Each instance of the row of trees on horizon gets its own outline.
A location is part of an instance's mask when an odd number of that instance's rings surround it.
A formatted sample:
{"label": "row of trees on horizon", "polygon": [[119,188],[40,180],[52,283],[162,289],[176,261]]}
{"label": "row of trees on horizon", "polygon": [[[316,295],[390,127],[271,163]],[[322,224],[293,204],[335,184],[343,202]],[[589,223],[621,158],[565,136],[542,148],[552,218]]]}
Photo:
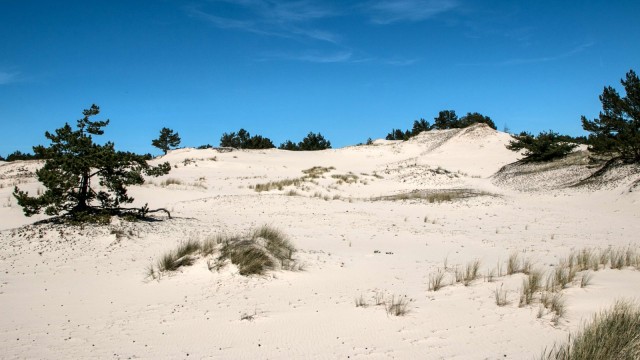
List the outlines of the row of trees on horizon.
{"label": "row of trees on horizon", "polygon": [[[603,108],[598,119],[592,121],[582,117],[583,128],[592,134],[588,137],[563,135],[551,130],[541,132],[537,135],[524,131],[518,134],[511,134],[515,138],[506,148],[515,151],[526,150],[524,160],[533,161],[545,161],[564,156],[570,152],[579,144],[587,144],[593,149],[613,148],[619,152],[633,152],[635,157],[640,159],[639,140],[640,142],[640,120],[636,110],[640,105],[638,79],[634,71],[630,70],[621,82],[628,96],[623,98],[610,86],[605,88],[600,98]],[[386,135],[386,140],[400,140],[405,141],[425,131],[462,128],[481,123],[497,131],[495,123],[490,117],[476,112],[470,112],[459,118],[454,110],[441,110],[432,124],[423,118],[414,121],[412,128],[404,131],[394,128]],[[223,133],[218,146],[242,149],[271,149],[276,147],[270,138],[259,135],[252,135],[246,130],[242,128],[236,132]],[[332,144],[320,133],[309,132],[299,143],[287,140],[277,147],[282,150],[297,151],[312,151],[330,149]],[[152,140],[152,145],[165,153],[180,146],[181,139],[178,133],[167,127],[161,129],[158,139]],[[4,158],[0,155],[0,160],[8,161],[42,159],[41,155],[15,151]],[[198,146],[199,149],[214,148],[210,144]],[[619,140],[628,144],[624,146],[615,145]],[[371,144],[373,139],[369,138],[365,144]],[[147,158],[151,158],[151,154],[146,154]],[[505,126],[504,132],[509,132]]]}

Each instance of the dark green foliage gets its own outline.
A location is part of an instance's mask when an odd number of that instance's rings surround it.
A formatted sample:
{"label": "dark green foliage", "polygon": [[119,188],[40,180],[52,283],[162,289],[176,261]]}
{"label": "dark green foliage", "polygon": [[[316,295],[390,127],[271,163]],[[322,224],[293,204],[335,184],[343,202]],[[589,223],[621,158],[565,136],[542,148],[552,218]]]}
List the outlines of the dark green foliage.
{"label": "dark green foliage", "polygon": [[0,155],[0,161],[6,161],[4,157]]}
{"label": "dark green foliage", "polygon": [[420,120],[415,120],[411,131],[411,136],[415,136],[424,131],[428,131],[432,129],[432,127],[430,123],[426,120],[421,118]]}
{"label": "dark green foliage", "polygon": [[386,137],[387,140],[401,140],[405,141],[415,136],[424,131],[429,131],[435,129],[441,130],[457,128],[464,128],[479,123],[483,123],[495,130],[496,126],[490,117],[474,112],[466,115],[459,119],[454,110],[445,110],[439,112],[439,116],[434,119],[435,121],[432,126],[426,119],[415,120],[412,129],[410,130],[403,131],[399,129],[393,129]]}
{"label": "dark green foliage", "polygon": [[152,146],[156,147],[162,150],[166,154],[168,150],[173,147],[174,148],[180,145],[181,140],[178,133],[176,133],[171,129],[163,127],[160,132],[159,138],[152,141]]}
{"label": "dark green foliage", "polygon": [[213,148],[213,146],[209,144],[205,144],[207,145],[201,145],[196,148],[198,149],[209,149]]}
{"label": "dark green foliage", "polygon": [[472,113],[468,113],[460,119],[456,127],[463,128],[479,123],[483,123],[486,124],[493,129],[496,130],[497,128],[495,124],[490,117],[481,114],[476,112]]}
{"label": "dark green foliage", "polygon": [[279,149],[283,150],[296,151],[300,150],[297,144],[291,141],[292,140],[287,140],[278,147]]}
{"label": "dark green foliage", "polygon": [[514,140],[512,140],[506,145],[507,149],[514,151],[526,150],[522,161],[529,162],[535,162],[548,161],[564,157],[573,151],[578,145],[574,143],[565,142],[566,138],[550,130],[549,132],[542,132],[536,136],[526,132],[522,132],[518,135],[513,135]]}
{"label": "dark green foliage", "polygon": [[28,153],[21,153],[23,152],[17,150],[7,156],[6,161],[9,162],[21,160],[32,160],[43,159],[40,156]]}
{"label": "dark green foliage", "polygon": [[368,145],[372,145],[373,143],[373,141],[371,137],[369,137],[366,142],[365,144]]}
{"label": "dark green foliage", "polygon": [[282,150],[299,151],[312,151],[330,149],[332,144],[322,136],[321,133],[316,133],[310,132],[303,140],[296,144],[289,140],[288,140],[281,144],[278,148]]}
{"label": "dark green foliage", "polygon": [[240,129],[237,134],[236,132],[228,133],[224,133],[220,140],[220,147],[231,147],[241,149],[269,149],[275,147],[270,139],[259,135],[251,136],[249,132],[244,129]]}
{"label": "dark green foliage", "polygon": [[460,127],[458,118],[454,110],[444,110],[440,111],[438,117],[434,118],[434,123],[433,128],[441,130],[448,129],[456,128]]}
{"label": "dark green foliage", "polygon": [[588,138],[590,146],[589,150],[597,154],[619,158],[628,163],[640,163],[640,81],[634,71],[630,70],[626,75],[626,80],[621,80],[627,96],[621,98],[617,91],[610,86],[605,87],[600,99],[603,109],[596,120],[588,120],[585,116],[581,116],[583,129],[591,133]]}
{"label": "dark green foliage", "polygon": [[[90,117],[99,114],[99,107],[93,104],[90,109],[83,111],[84,117],[77,121],[77,131],[68,124],[52,133],[46,132],[44,136],[52,142],[48,148],[40,145],[33,148],[35,155],[47,159],[45,165],[35,172],[38,179],[47,189],[41,196],[33,197],[16,187],[13,194],[27,217],[44,211],[47,215],[69,214],[74,218],[83,221],[88,220],[94,215],[103,215],[107,213],[120,213],[129,209],[122,209],[120,205],[130,203],[134,200],[127,193],[127,186],[144,183],[143,172],[152,177],[167,174],[170,170],[170,166],[167,162],[154,168],[147,164],[148,156],[114,150],[113,142],[106,142],[103,146],[93,142],[92,135],[104,135],[102,128],[108,125],[109,121],[91,121]],[[145,214],[149,211],[146,205],[141,209],[136,209],[141,214]],[[96,191],[94,178],[99,179],[100,190]]]}
{"label": "dark green foliage", "polygon": [[321,133],[316,133],[310,132],[298,145],[299,149],[303,151],[311,151],[322,150],[331,148],[331,143],[322,136]]}
{"label": "dark green foliage", "polygon": [[392,129],[392,131],[386,136],[386,140],[404,140],[402,141],[408,140],[411,136],[411,132],[407,129],[404,133],[402,130],[398,129]]}

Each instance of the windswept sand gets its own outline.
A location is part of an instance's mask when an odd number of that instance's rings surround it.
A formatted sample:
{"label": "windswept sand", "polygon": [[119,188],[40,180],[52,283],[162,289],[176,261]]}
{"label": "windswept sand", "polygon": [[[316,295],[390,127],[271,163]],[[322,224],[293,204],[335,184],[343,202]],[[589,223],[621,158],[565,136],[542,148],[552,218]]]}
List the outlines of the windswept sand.
{"label": "windswept sand", "polygon": [[[405,142],[378,140],[372,145],[314,152],[258,151],[176,150],[154,162],[169,161],[174,167],[169,175],[130,190],[139,205],[168,208],[175,218],[155,214],[161,221],[132,223],[115,220],[108,226],[67,227],[58,225],[29,225],[45,216],[25,218],[11,195],[14,184],[35,193],[40,187],[33,174],[40,162],[0,163],[0,339],[2,358],[129,358],[174,359],[180,358],[259,359],[301,358],[498,359],[532,359],[579,327],[594,314],[620,298],[640,299],[640,272],[631,268],[593,272],[590,285],[582,289],[576,281],[563,291],[567,312],[555,325],[550,314],[537,318],[538,304],[518,308],[519,293],[524,275],[503,276],[491,283],[479,278],[469,286],[449,285],[436,292],[428,291],[429,275],[444,267],[445,260],[449,269],[479,259],[483,276],[515,252],[532,260],[539,269],[549,270],[573,249],[640,246],[640,188],[629,189],[639,175],[623,174],[600,186],[564,187],[592,171],[581,164],[555,168],[496,172],[519,157],[504,148],[511,136],[480,125],[461,130],[431,131]],[[305,265],[304,271],[275,271],[263,276],[241,277],[233,265],[209,272],[206,258],[157,280],[145,279],[147,266],[185,240],[245,232],[266,223],[285,232],[299,250],[297,260]],[[302,177],[302,171],[314,166],[335,167],[315,182],[259,193],[250,188],[256,184]],[[454,188],[477,196],[441,203],[418,199],[373,201],[377,198],[412,192],[430,193]],[[387,302],[392,296],[409,299],[408,315],[393,317],[374,301],[381,293]],[[501,286],[507,290],[508,306],[498,307],[493,292]],[[339,183],[332,175],[351,173],[358,177],[357,183]],[[369,307],[355,307],[355,299],[363,296]],[[165,179],[179,180],[181,184],[161,186]],[[294,188],[298,195],[286,195]]]}

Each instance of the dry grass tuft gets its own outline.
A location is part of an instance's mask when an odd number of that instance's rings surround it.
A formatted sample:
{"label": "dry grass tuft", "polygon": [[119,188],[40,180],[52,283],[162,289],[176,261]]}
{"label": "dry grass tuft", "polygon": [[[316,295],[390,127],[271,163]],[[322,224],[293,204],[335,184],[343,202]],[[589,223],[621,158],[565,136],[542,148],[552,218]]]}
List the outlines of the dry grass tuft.
{"label": "dry grass tuft", "polygon": [[398,296],[397,298],[394,294],[391,299],[386,305],[386,311],[388,315],[397,316],[405,316],[409,311],[408,307],[409,301],[406,296],[402,297]]}
{"label": "dry grass tuft", "polygon": [[430,274],[429,279],[428,291],[437,291],[440,289],[445,286],[443,282],[445,274],[446,273],[438,269],[438,272],[434,274]]}
{"label": "dry grass tuft", "polygon": [[593,321],[574,336],[570,336],[568,341],[561,345],[555,345],[548,353],[545,349],[540,359],[555,360],[588,359],[592,360],[627,359],[640,359],[640,308],[636,305],[626,301],[618,301],[611,309],[594,316]]}

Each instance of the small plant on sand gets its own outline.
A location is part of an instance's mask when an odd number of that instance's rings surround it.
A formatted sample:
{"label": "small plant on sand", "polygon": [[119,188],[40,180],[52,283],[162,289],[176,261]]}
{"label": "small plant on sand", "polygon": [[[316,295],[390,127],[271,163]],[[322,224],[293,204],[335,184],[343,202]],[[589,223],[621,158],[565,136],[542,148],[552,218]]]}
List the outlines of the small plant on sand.
{"label": "small plant on sand", "polygon": [[554,360],[588,359],[593,360],[626,359],[640,359],[640,308],[635,304],[625,301],[619,301],[610,309],[594,316],[593,320],[578,333],[570,337],[566,344],[554,345],[550,351],[543,351],[541,359]]}
{"label": "small plant on sand", "polygon": [[356,307],[367,307],[368,305],[367,301],[364,298],[362,294],[360,296],[355,299],[355,303]]}
{"label": "small plant on sand", "polygon": [[542,272],[538,270],[531,270],[528,275],[523,281],[523,285],[521,291],[520,301],[519,305],[520,307],[531,304],[533,300],[535,294],[540,290],[541,286],[542,276]]}
{"label": "small plant on sand", "polygon": [[429,291],[437,291],[440,289],[445,286],[443,282],[445,274],[446,273],[438,269],[438,272],[434,274],[430,274],[429,277],[429,283],[428,287]]}
{"label": "small plant on sand", "polygon": [[406,315],[409,311],[408,307],[409,301],[406,296],[402,297],[398,296],[397,298],[394,294],[389,302],[386,303],[386,311],[388,315],[397,316],[402,316]]}
{"label": "small plant on sand", "polygon": [[507,266],[507,275],[512,275],[516,273],[521,272],[520,262],[519,257],[517,252],[513,252],[509,257],[508,259]]}
{"label": "small plant on sand", "polygon": [[462,282],[465,286],[469,286],[470,285],[472,281],[476,280],[480,275],[479,276],[480,261],[478,260],[474,260],[476,261],[471,262],[466,266]]}
{"label": "small plant on sand", "polygon": [[509,303],[507,299],[507,291],[503,288],[503,284],[501,284],[500,287],[496,287],[494,293],[496,305],[501,306],[499,307],[505,306]]}

